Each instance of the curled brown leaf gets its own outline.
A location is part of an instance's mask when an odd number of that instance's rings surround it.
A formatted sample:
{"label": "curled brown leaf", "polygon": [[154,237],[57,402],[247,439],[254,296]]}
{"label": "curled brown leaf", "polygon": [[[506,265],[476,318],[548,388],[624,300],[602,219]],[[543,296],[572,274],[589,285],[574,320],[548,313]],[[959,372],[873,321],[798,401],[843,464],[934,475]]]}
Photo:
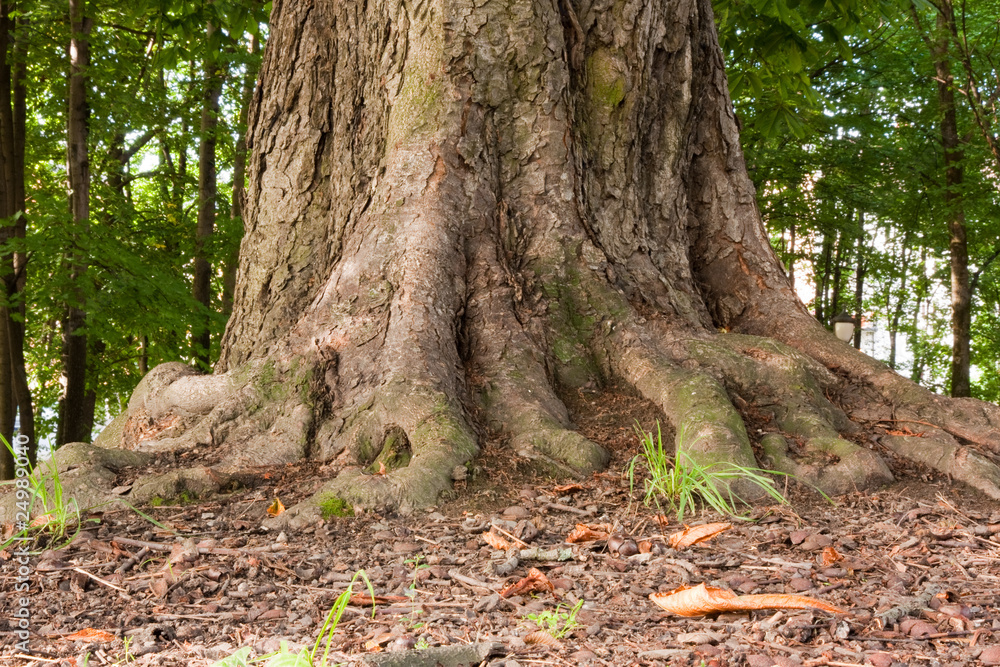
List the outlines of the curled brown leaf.
{"label": "curled brown leaf", "polygon": [[275,498],[274,502],[267,508],[267,513],[272,516],[278,516],[284,512],[285,508],[283,504],[279,498]]}
{"label": "curled brown leaf", "polygon": [[827,567],[839,561],[843,560],[844,557],[831,546],[828,546],[823,549],[821,556],[822,565]]}
{"label": "curled brown leaf", "polygon": [[600,540],[608,538],[608,533],[602,530],[595,529],[585,524],[577,523],[574,530],[569,533],[566,538],[566,543],[577,543]]}
{"label": "curled brown leaf", "polygon": [[108,631],[91,628],[85,628],[62,638],[69,641],[81,641],[109,643],[115,641],[116,636]]}
{"label": "curled brown leaf", "polygon": [[536,568],[531,568],[526,576],[517,582],[508,586],[503,588],[499,593],[500,597],[505,598],[516,595],[523,595],[538,592],[550,592],[555,593],[554,587],[545,574]]}
{"label": "curled brown leaf", "polygon": [[682,587],[666,593],[655,593],[649,596],[654,603],[669,612],[680,616],[691,617],[726,611],[744,611],[764,609],[818,609],[834,613],[845,613],[842,609],[825,602],[804,596],[783,594],[764,594],[739,596],[728,590],[707,586],[703,583],[693,587]]}
{"label": "curled brown leaf", "polygon": [[512,544],[505,538],[497,534],[491,529],[490,531],[483,533],[483,538],[485,542],[494,549],[506,551],[512,547]]}
{"label": "curled brown leaf", "polygon": [[686,526],[684,530],[673,534],[668,538],[670,546],[675,549],[681,549],[712,538],[720,533],[733,527],[731,523],[711,523],[690,527]]}

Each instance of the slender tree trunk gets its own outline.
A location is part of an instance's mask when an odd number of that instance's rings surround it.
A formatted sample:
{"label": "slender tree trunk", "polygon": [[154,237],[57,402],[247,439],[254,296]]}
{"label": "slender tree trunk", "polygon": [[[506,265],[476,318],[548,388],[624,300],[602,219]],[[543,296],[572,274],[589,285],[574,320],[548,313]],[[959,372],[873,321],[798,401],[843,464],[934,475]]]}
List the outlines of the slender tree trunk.
{"label": "slender tree trunk", "polygon": [[[27,274],[27,253],[19,249],[13,253],[14,282],[9,286],[8,299],[11,315],[17,315],[8,319],[11,341],[13,385],[18,408],[20,425],[19,435],[27,439],[27,450],[30,463],[34,465],[37,459],[37,445],[35,430],[33,401],[29,385],[24,350],[27,309],[24,297]],[[25,71],[28,53],[27,18],[23,15],[17,18],[14,45],[14,60],[12,64],[13,103],[14,191],[14,207],[21,214],[16,220],[13,230],[15,237],[22,239],[26,238],[27,220],[25,214],[25,165],[27,92]]]}
{"label": "slender tree trunk", "polygon": [[[212,295],[211,284],[212,266],[207,255],[209,242],[214,232],[217,194],[216,151],[219,105],[222,85],[222,76],[214,53],[207,52],[204,61],[205,84],[201,116],[199,158],[199,204],[195,242],[193,286],[192,291],[194,299],[205,307],[204,317],[199,319],[192,328],[193,355],[203,368],[211,368],[211,321],[209,315],[212,309]],[[217,28],[210,22],[206,29],[206,42],[210,41]]]}
{"label": "slender tree trunk", "polygon": [[[926,271],[926,264],[927,252],[926,248],[921,248],[920,261],[920,273],[916,290],[916,300],[911,323],[912,334],[910,338],[912,351],[914,359],[910,377],[911,381],[918,384],[922,382],[926,355],[925,346],[920,337],[920,316],[925,304],[925,293],[927,280]],[[929,321],[927,312],[924,316],[925,321]]]}
{"label": "slender tree trunk", "polygon": [[[240,220],[241,228],[245,228],[243,224],[243,215],[246,184],[246,167],[247,153],[246,136],[248,115],[258,68],[248,65],[244,75],[241,92],[241,103],[238,126],[238,137],[234,151],[231,217],[235,220]],[[223,268],[223,282],[222,309],[227,318],[231,315],[236,281],[236,275],[239,259],[239,245],[236,245],[225,261]],[[253,36],[250,48],[251,54],[256,55],[259,50],[259,42],[256,36]]]}
{"label": "slender tree trunk", "polygon": [[[911,257],[911,249],[909,244],[910,232],[905,231],[902,240],[902,246],[899,265],[902,271],[898,295],[889,320],[890,346],[890,353],[889,364],[890,368],[896,369],[897,340],[899,325],[907,298],[907,287],[910,269],[909,264]],[[887,298],[887,307],[890,302]]]}
{"label": "slender tree trunk", "polygon": [[858,210],[858,231],[856,239],[856,255],[854,301],[854,315],[856,327],[853,339],[854,348],[860,350],[861,346],[861,329],[863,309],[864,284],[867,267],[865,248],[865,240],[866,236],[864,212]]}
{"label": "slender tree trunk", "polygon": [[833,236],[828,233],[824,233],[823,237],[821,263],[821,270],[816,281],[816,294],[814,306],[815,317],[819,322],[827,323],[828,318],[837,313],[830,313],[825,306],[829,289],[829,285],[831,273],[831,263],[833,240]]}
{"label": "slender tree trunk", "polygon": [[948,218],[951,283],[951,324],[953,343],[950,381],[952,397],[966,397],[970,395],[971,299],[970,277],[963,197],[961,190],[963,179],[963,159],[958,129],[954,79],[952,74],[949,47],[954,29],[954,11],[950,0],[942,0],[938,6],[937,37],[932,46],[941,119],[941,131],[945,170],[945,202]]}
{"label": "slender tree trunk", "polygon": [[841,312],[841,301],[840,297],[842,285],[842,277],[843,269],[842,262],[844,243],[843,235],[838,232],[836,238],[836,250],[833,261],[833,273],[831,283],[831,295],[829,312],[831,316],[835,316]]}
{"label": "slender tree trunk", "polygon": [[[72,33],[69,50],[70,68],[68,124],[68,171],[70,186],[70,208],[77,235],[84,235],[89,225],[89,202],[90,176],[88,148],[89,112],[87,100],[90,19],[85,16],[85,0],[69,0],[70,22]],[[89,441],[90,435],[87,425],[93,422],[92,412],[88,415],[87,384],[87,361],[88,339],[84,329],[86,314],[86,291],[83,286],[87,269],[85,257],[73,248],[67,258],[72,281],[75,285],[63,324],[63,352],[65,389],[62,401],[57,446],[73,441]]]}
{"label": "slender tree trunk", "polygon": [[[7,45],[15,39],[11,5],[6,2],[0,2],[0,219],[10,219],[17,211],[15,188],[15,166],[13,88],[11,59],[13,54]],[[11,305],[6,297],[0,304],[0,434],[10,443],[12,439],[17,404],[13,379],[13,343],[9,326]],[[0,278],[4,287],[4,297],[12,293],[15,280],[13,258],[9,253],[0,256]],[[0,444],[0,479],[12,479],[15,472],[13,456]],[[6,243],[14,233],[12,227],[3,224],[0,228],[0,243]]]}
{"label": "slender tree trunk", "polygon": [[795,288],[795,263],[796,241],[796,228],[793,223],[790,228],[789,254],[791,259],[787,268],[787,272],[790,284],[793,289]]}

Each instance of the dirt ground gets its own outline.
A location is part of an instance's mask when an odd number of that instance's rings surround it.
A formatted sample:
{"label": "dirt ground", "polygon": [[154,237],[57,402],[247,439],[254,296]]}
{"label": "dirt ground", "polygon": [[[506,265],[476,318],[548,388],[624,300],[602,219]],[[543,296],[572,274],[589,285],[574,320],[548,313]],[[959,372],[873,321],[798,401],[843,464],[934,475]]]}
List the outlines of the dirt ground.
{"label": "dirt ground", "polygon": [[[225,496],[148,507],[95,514],[69,546],[31,557],[29,657],[19,650],[14,632],[21,593],[15,593],[19,565],[8,549],[0,558],[0,665],[210,665],[246,646],[256,657],[277,650],[284,641],[294,648],[313,644],[334,601],[362,569],[379,597],[373,611],[366,584],[354,584],[355,597],[334,632],[328,664],[441,665],[814,665],[1000,665],[1000,505],[939,477],[889,458],[898,483],[876,494],[854,494],[829,502],[791,484],[786,490],[792,504],[746,507],[748,519],[708,541],[680,549],[669,548],[668,536],[684,528],[676,517],[638,503],[623,472],[637,448],[632,421],[655,429],[656,412],[632,397],[612,393],[579,396],[574,416],[583,433],[615,451],[609,471],[578,482],[546,475],[537,463],[519,458],[496,442],[487,446],[473,475],[441,506],[403,517],[365,513],[290,532],[262,528],[275,497],[291,507],[337,470],[311,463],[254,471],[256,483]],[[649,595],[703,582],[738,594],[783,593],[808,596],[844,608],[845,613],[774,609],[688,618],[670,615],[651,602]],[[502,597],[501,589],[524,578],[533,567],[546,575],[552,590]],[[611,538],[570,544],[565,539],[578,523],[610,528]],[[714,513],[685,516],[688,525],[726,520]],[[498,550],[485,541],[487,532],[506,538],[513,546]],[[535,632],[539,630],[567,631],[558,639]],[[572,625],[564,629],[569,610],[579,607]],[[190,461],[164,461],[159,466],[191,465]]]}

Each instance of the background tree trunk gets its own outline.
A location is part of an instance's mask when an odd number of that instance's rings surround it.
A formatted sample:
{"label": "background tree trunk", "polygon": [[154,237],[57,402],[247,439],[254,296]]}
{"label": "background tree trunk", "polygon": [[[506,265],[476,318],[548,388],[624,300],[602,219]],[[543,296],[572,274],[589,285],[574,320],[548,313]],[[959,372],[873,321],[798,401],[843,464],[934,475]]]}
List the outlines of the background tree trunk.
{"label": "background tree trunk", "polygon": [[945,169],[945,202],[948,218],[950,256],[953,348],[951,370],[951,396],[966,397],[970,395],[971,297],[967,239],[961,186],[963,181],[962,154],[959,137],[953,79],[948,48],[954,23],[953,9],[950,2],[943,2],[938,17],[939,36],[934,52],[941,120],[941,130]]}
{"label": "background tree trunk", "polygon": [[[246,169],[247,149],[246,140],[247,122],[257,70],[248,66],[242,82],[240,112],[238,120],[238,138],[234,149],[231,218],[240,220],[241,227],[243,225],[245,192],[246,188]],[[223,312],[227,317],[231,315],[236,282],[236,273],[238,266],[239,256],[238,247],[226,259],[223,269],[223,283],[222,306]],[[255,54],[259,53],[259,41],[255,36],[251,41],[251,53]]]}
{"label": "background tree trunk", "polygon": [[[87,101],[90,19],[85,16],[85,0],[69,0],[69,11],[71,34],[69,49],[70,70],[67,139],[67,159],[70,190],[70,209],[77,235],[84,234],[89,224],[89,208],[90,174],[88,148],[88,132],[89,112]],[[82,285],[86,271],[86,259],[77,248],[69,249],[67,257],[68,269],[75,284],[63,323],[63,348],[65,388],[60,405],[60,416],[56,442],[57,446],[70,442],[90,440],[89,426],[93,421],[92,412],[88,418],[87,383],[87,363],[88,337],[84,330],[86,315],[85,307],[86,291]]]}
{"label": "background tree trunk", "polygon": [[[210,368],[211,338],[210,314],[212,310],[211,276],[212,268],[207,254],[209,241],[214,231],[217,199],[216,151],[219,105],[222,87],[222,76],[214,56],[206,55],[204,66],[205,75],[199,153],[199,187],[198,194],[199,204],[195,244],[193,290],[193,298],[205,307],[205,316],[194,329],[192,339],[194,356],[205,369]],[[210,22],[206,30],[206,41],[210,41],[216,29]]]}
{"label": "background tree trunk", "polygon": [[[23,250],[13,252],[13,281],[8,285],[9,323],[12,359],[12,381],[19,414],[20,427],[19,434],[27,439],[26,447],[30,464],[35,465],[37,458],[37,442],[35,434],[34,407],[29,385],[24,353],[26,307],[24,299],[27,271],[27,254]],[[21,213],[13,227],[13,233],[16,238],[25,239],[28,220],[25,215],[25,158],[26,136],[26,65],[28,54],[27,19],[20,15],[15,21],[15,32],[12,67],[13,113],[13,174],[14,210]]]}

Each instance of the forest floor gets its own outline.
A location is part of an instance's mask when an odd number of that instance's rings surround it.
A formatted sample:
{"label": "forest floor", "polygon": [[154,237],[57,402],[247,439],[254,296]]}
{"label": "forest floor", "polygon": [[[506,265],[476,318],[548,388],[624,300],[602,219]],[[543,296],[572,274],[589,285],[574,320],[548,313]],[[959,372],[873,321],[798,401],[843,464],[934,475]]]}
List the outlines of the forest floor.
{"label": "forest floor", "polygon": [[[656,416],[635,398],[612,392],[578,398],[573,415],[582,432],[615,452],[610,470],[577,483],[553,479],[498,444],[488,445],[477,463],[483,471],[461,484],[456,498],[405,518],[367,513],[289,532],[262,528],[275,497],[288,506],[304,498],[336,470],[310,463],[258,471],[258,484],[227,496],[148,507],[95,514],[70,545],[31,558],[29,658],[16,645],[11,629],[22,593],[14,593],[18,566],[10,551],[0,556],[0,665],[109,665],[208,666],[248,646],[251,658],[289,647],[313,646],[333,602],[362,569],[379,597],[373,609],[366,584],[354,583],[355,597],[334,631],[328,664],[457,665],[835,665],[1000,665],[1000,505],[937,476],[889,458],[898,483],[876,494],[854,494],[828,502],[796,487],[787,489],[790,504],[747,507],[748,520],[733,520],[733,528],[699,544],[676,550],[667,546],[670,535],[684,528],[675,515],[644,506],[631,493],[624,471],[638,444],[631,423],[654,429]],[[670,615],[654,604],[648,595],[702,582],[741,594],[773,593],[805,595],[846,609],[842,615],[812,610],[765,610],[689,618]],[[543,592],[502,597],[499,591],[524,577],[536,567],[553,586]],[[581,522],[630,538],[567,543],[567,535]],[[489,546],[483,536],[490,531],[515,543],[506,552]],[[690,526],[728,519],[705,512],[684,517]],[[568,628],[569,611],[579,607]]]}

